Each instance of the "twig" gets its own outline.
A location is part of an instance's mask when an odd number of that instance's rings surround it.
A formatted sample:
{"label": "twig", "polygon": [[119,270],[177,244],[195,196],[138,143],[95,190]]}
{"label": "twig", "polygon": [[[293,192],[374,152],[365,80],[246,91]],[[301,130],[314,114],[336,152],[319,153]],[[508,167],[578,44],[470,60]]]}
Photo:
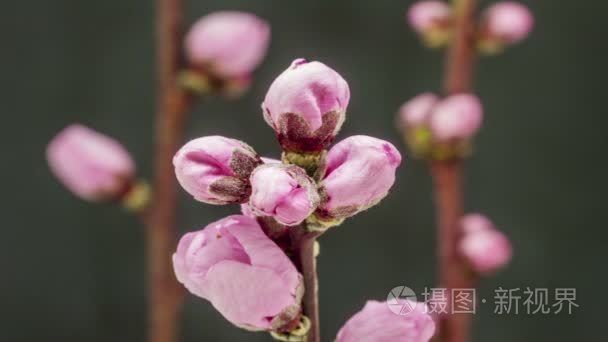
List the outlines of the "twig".
{"label": "twig", "polygon": [[176,211],[177,207],[176,182],[171,161],[182,139],[186,111],[190,102],[189,96],[178,86],[176,78],[180,67],[180,53],[182,10],[182,0],[157,0],[158,96],[159,96],[157,120],[155,167],[155,180],[153,188],[154,201],[147,217],[147,263],[149,268],[148,281],[149,300],[148,305],[148,342],[174,342],[177,338],[177,327],[180,309],[183,298],[183,288],[178,285],[173,272],[171,257],[176,245]]}
{"label": "twig", "polygon": [[[450,304],[453,304],[452,289],[465,288],[470,288],[474,286],[474,278],[467,270],[457,252],[456,248],[460,236],[458,226],[458,222],[462,214],[463,207],[462,180],[462,160],[432,161],[431,170],[434,182],[437,212],[439,273],[440,281],[443,287],[447,289],[447,293],[450,299]],[[447,55],[444,85],[444,92],[448,95],[471,91],[475,50],[474,16],[477,4],[477,0],[453,0],[454,22],[453,40]],[[471,314],[450,314],[441,317],[440,332],[442,342],[464,342],[470,339]]]}
{"label": "twig", "polygon": [[297,266],[301,271],[304,278],[304,285],[305,289],[303,301],[303,313],[309,318],[311,325],[307,337],[307,342],[320,342],[320,325],[319,312],[318,289],[318,279],[316,267],[316,261],[315,244],[317,237],[321,235],[321,232],[307,230],[305,223],[299,226],[291,228],[292,232],[292,243],[295,250],[293,251],[298,254]]}

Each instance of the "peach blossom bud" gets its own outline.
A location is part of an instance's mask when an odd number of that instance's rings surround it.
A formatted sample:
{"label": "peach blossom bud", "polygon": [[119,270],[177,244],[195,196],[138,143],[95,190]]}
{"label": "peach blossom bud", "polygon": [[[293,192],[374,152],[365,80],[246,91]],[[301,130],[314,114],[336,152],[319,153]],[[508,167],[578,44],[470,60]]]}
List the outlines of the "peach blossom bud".
{"label": "peach blossom bud", "polygon": [[304,59],[296,59],[290,67],[275,79],[268,91],[262,106],[265,120],[276,132],[280,143],[284,150],[296,152],[315,152],[326,148],[333,140],[345,119],[345,114],[350,98],[350,92],[347,82],[334,70],[319,62],[309,62]]}
{"label": "peach blossom bud", "polygon": [[305,171],[299,167],[293,165],[273,164],[266,164],[256,168],[251,175],[252,193],[250,199],[250,206],[254,213],[258,213],[262,216],[271,216],[280,223],[286,225],[291,226],[299,224],[305,219],[312,214],[319,204],[319,196],[317,192],[315,181],[306,175]]}
{"label": "peach blossom bud", "polygon": [[387,302],[368,301],[362,310],[349,319],[339,331],[337,337],[336,342],[391,342],[396,341],[419,342],[428,342],[433,336],[435,332],[435,323],[425,308],[425,304],[415,302],[408,300],[411,311],[404,314],[399,314],[390,310]]}
{"label": "peach blossom bud", "polygon": [[451,14],[451,10],[447,2],[435,0],[427,0],[425,1],[420,1],[413,4],[409,9],[407,15],[407,20],[414,30],[420,33],[424,33],[442,26],[449,20]]}
{"label": "peach blossom bud", "polygon": [[399,118],[401,129],[406,130],[412,128],[416,128],[427,125],[433,108],[440,100],[438,96],[432,93],[422,93],[411,99],[402,105],[399,111]]}
{"label": "peach blossom bud", "polygon": [[295,319],[300,312],[300,303],[303,292],[301,275],[287,256],[262,230],[259,224],[252,218],[240,215],[234,215],[212,223],[201,230],[184,235],[180,240],[176,252],[173,256],[173,265],[177,279],[193,294],[208,300],[230,322],[240,327],[250,330],[268,330],[280,328],[291,320]]}
{"label": "peach blossom bud", "polygon": [[131,157],[122,145],[115,140],[81,125],[74,124],[67,127],[54,137],[47,147],[46,155],[51,170],[60,181],[72,192],[81,198],[87,200],[98,200],[117,199],[129,189],[133,182],[135,171],[135,164]]}
{"label": "peach blossom bud", "polygon": [[465,139],[469,139],[477,132],[481,125],[483,113],[482,105],[477,97],[471,94],[458,94],[446,98],[437,104],[430,119],[430,127],[434,138],[440,141],[444,141]]}
{"label": "peach blossom bud", "polygon": [[488,40],[496,44],[500,45],[517,43],[527,37],[533,28],[534,22],[534,17],[528,8],[520,3],[507,1],[494,4],[484,11],[482,17],[481,32],[483,40]]}
{"label": "peach blossom bud", "polygon": [[463,217],[460,222],[463,235],[458,247],[460,252],[468,261],[472,269],[480,274],[485,274],[493,272],[503,267],[510,261],[512,254],[512,249],[509,240],[502,232],[498,231],[487,217],[479,214],[470,214]]}
{"label": "peach blossom bud", "polygon": [[185,48],[187,57],[192,64],[203,69],[216,77],[233,79],[239,82],[248,82],[249,74],[261,63],[268,47],[270,39],[270,28],[268,23],[254,15],[248,13],[232,11],[224,11],[210,14],[203,17],[194,24],[187,35],[185,41]]}
{"label": "peach blossom bud", "polygon": [[331,148],[326,156],[327,168],[326,173],[321,183],[321,204],[318,211],[319,216],[335,219],[341,219],[351,216],[376,204],[387,195],[395,180],[395,172],[401,161],[401,156],[397,149],[390,142],[367,136],[360,135],[350,137],[340,142]]}
{"label": "peach blossom bud", "polygon": [[181,186],[197,200],[205,203],[214,204],[242,203],[248,200],[251,191],[249,176],[255,167],[262,163],[253,148],[243,142],[233,139],[217,136],[209,136],[192,140],[182,147],[176,154],[173,160],[176,176]]}

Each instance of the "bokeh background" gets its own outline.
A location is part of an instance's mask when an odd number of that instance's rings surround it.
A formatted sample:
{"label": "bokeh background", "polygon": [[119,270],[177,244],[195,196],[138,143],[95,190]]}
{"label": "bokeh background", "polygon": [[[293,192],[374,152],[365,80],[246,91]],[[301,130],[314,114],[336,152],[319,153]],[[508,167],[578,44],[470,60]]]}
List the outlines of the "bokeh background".
{"label": "bokeh background", "polygon": [[[2,45],[0,56],[2,111],[2,225],[0,239],[0,341],[143,341],[145,328],[144,235],[136,219],[116,207],[84,203],[67,192],[50,174],[44,159],[45,143],[68,123],[80,122],[120,139],[136,157],[142,177],[150,177],[155,94],[154,3],[148,0],[73,0],[35,1],[4,1],[0,14]],[[524,1],[536,14],[537,26],[530,39],[499,57],[479,59],[476,86],[487,111],[483,130],[477,140],[476,154],[466,165],[466,210],[486,212],[513,240],[516,256],[509,268],[480,284],[479,297],[488,299],[475,317],[474,341],[601,341],[607,335],[601,325],[606,301],[606,200],[608,165],[606,158],[606,88],[608,51],[605,45],[607,1]],[[394,125],[394,114],[401,103],[421,91],[438,90],[442,72],[443,54],[423,48],[405,23],[404,13],[412,1],[292,0],[187,0],[187,24],[210,11],[229,9],[248,10],[270,21],[274,35],[268,57],[256,74],[252,89],[240,99],[206,98],[193,108],[186,138],[217,134],[243,139],[267,156],[279,155],[271,129],[262,120],[260,104],[271,81],[297,56],[320,60],[335,68],[348,80],[353,94],[347,120],[338,139],[354,134],[367,134],[390,140],[405,151]],[[436,284],[431,180],[423,164],[406,156],[394,190],[381,204],[322,237],[320,270],[323,341],[331,341],[341,324],[371,298],[384,299],[391,288],[403,284],[419,290]],[[505,287],[577,288],[579,308],[571,315],[494,315],[494,288]],[[207,302],[188,295],[180,341],[269,341],[267,334],[246,332],[233,328]],[[180,232],[197,229],[239,209],[202,205],[181,194]]]}

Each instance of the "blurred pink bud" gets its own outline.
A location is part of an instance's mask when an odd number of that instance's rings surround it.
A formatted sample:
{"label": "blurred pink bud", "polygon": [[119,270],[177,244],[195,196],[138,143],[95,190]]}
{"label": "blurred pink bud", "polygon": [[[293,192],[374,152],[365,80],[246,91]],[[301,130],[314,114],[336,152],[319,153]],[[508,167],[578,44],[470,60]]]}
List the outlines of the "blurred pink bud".
{"label": "blurred pink bud", "polygon": [[481,274],[486,274],[497,270],[505,266],[510,260],[512,256],[512,248],[508,239],[503,233],[497,230],[489,219],[482,215],[478,214],[470,214],[463,217],[460,222],[463,233],[463,236],[459,244],[459,251],[468,261],[473,270]]}
{"label": "blurred pink bud", "polygon": [[350,98],[350,92],[347,82],[334,70],[319,62],[309,62],[304,59],[296,59],[289,68],[276,78],[269,88],[262,106],[265,120],[277,133],[279,141],[285,150],[299,152],[321,151],[330,144],[344,122],[346,109]]}
{"label": "blurred pink bud", "polygon": [[60,181],[72,192],[81,198],[87,200],[100,200],[116,198],[126,193],[133,181],[135,170],[134,162],[129,154],[122,145],[115,140],[81,125],[74,124],[67,127],[54,137],[47,147],[46,155],[51,170]]}
{"label": "blurred pink bud", "polygon": [[266,330],[279,328],[288,321],[293,319],[299,314],[302,291],[301,277],[294,265],[280,248],[266,236],[259,225],[254,219],[240,215],[233,215],[210,224],[202,230],[186,234],[180,240],[176,252],[173,256],[173,265],[177,279],[193,294],[208,300],[228,320],[237,326],[251,330]]}
{"label": "blurred pink bud", "polygon": [[420,1],[413,4],[409,9],[407,14],[407,18],[410,25],[416,31],[420,33],[424,33],[442,26],[448,21],[451,15],[451,10],[449,5],[445,1],[431,0]]}
{"label": "blurred pink bud", "polygon": [[469,139],[477,132],[481,125],[483,113],[482,105],[477,97],[471,94],[458,94],[446,98],[437,104],[430,119],[430,127],[435,139],[442,141],[457,139]]}
{"label": "blurred pink bud", "polygon": [[495,229],[495,227],[491,220],[484,215],[480,214],[467,214],[461,218],[460,223],[461,228],[464,234],[471,234],[477,232],[491,229]]}
{"label": "blurred pink bud", "polygon": [[252,193],[250,199],[250,207],[254,213],[258,213],[262,216],[271,216],[280,223],[286,225],[291,226],[299,224],[305,219],[312,214],[319,204],[319,196],[317,192],[315,180],[307,176],[305,171],[299,167],[293,165],[273,164],[266,164],[258,167],[254,170],[251,176]]}
{"label": "blurred pink bud", "polygon": [[482,17],[482,33],[485,39],[493,40],[505,44],[510,44],[518,42],[526,38],[533,28],[534,22],[534,17],[528,8],[520,3],[506,1],[508,2],[500,2],[493,5],[486,9]]}
{"label": "blurred pink bud", "polygon": [[206,69],[216,76],[234,78],[240,81],[248,79],[248,75],[261,63],[268,47],[270,39],[270,28],[267,22],[251,14],[233,11],[224,11],[210,14],[203,17],[194,24],[187,35],[185,41],[185,48],[187,57],[192,64]]}
{"label": "blurred pink bud", "polygon": [[247,201],[251,191],[249,177],[254,168],[262,162],[250,146],[241,141],[220,136],[209,136],[192,140],[182,147],[173,158],[176,176],[182,187],[197,200],[205,203],[214,204],[242,203]]}
{"label": "blurred pink bud", "polygon": [[350,137],[338,143],[330,149],[327,155],[327,170],[321,185],[321,204],[319,210],[319,215],[337,219],[351,216],[376,204],[387,195],[395,180],[396,168],[401,164],[401,156],[397,149],[389,142],[367,136],[360,135]]}
{"label": "blurred pink bud", "polygon": [[435,324],[429,313],[428,315],[425,303],[419,303],[408,300],[410,306],[412,311],[402,314],[394,313],[389,307],[388,302],[368,301],[362,310],[349,319],[339,331],[337,337],[336,342],[389,342],[396,341],[419,342],[426,342],[430,340],[435,332]]}
{"label": "blurred pink bud", "polygon": [[399,113],[400,124],[402,129],[415,128],[422,126],[427,125],[433,108],[440,100],[438,96],[432,93],[422,93],[411,99],[401,106]]}

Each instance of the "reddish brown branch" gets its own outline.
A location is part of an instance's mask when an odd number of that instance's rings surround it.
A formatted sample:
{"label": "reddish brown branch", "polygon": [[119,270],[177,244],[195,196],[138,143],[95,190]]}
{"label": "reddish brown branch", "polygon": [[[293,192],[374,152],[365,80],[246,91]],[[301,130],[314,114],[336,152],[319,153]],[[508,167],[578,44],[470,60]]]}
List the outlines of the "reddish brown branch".
{"label": "reddish brown branch", "polygon": [[[434,183],[437,212],[439,273],[441,286],[447,289],[447,294],[451,297],[451,289],[467,289],[474,286],[474,280],[463,263],[456,249],[460,236],[458,225],[459,219],[462,215],[462,179],[461,172],[462,166],[460,161],[442,161],[432,163],[431,168]],[[464,342],[469,340],[471,320],[471,314],[450,314],[442,317],[440,328],[441,342]],[[448,307],[450,313],[452,308]]]}
{"label": "reddish brown branch", "polygon": [[174,275],[171,260],[171,256],[176,246],[176,212],[177,206],[176,183],[171,159],[181,143],[185,116],[189,103],[188,95],[178,87],[176,79],[180,67],[182,4],[182,0],[157,0],[158,101],[155,165],[154,202],[147,218],[147,231],[148,294],[149,298],[148,307],[148,342],[171,342],[177,340],[177,327],[180,309],[183,298],[183,289],[177,282]]}
{"label": "reddish brown branch", "polygon": [[310,320],[311,326],[306,338],[308,342],[320,342],[320,323],[319,312],[318,289],[318,278],[316,266],[315,244],[316,238],[322,234],[315,231],[311,232],[307,230],[305,224],[300,226],[291,228],[292,236],[292,247],[297,256],[295,263],[298,268],[301,272],[304,278],[304,285],[305,289],[303,301],[303,314],[307,316]]}
{"label": "reddish brown branch", "polygon": [[[460,235],[458,227],[458,221],[462,215],[463,205],[462,180],[462,162],[458,160],[432,162],[431,168],[435,190],[438,231],[438,242],[439,276],[441,285],[446,288],[449,297],[453,289],[473,287],[475,281],[465,267],[456,249]],[[477,4],[477,0],[454,0],[454,36],[447,56],[444,89],[445,95],[449,95],[470,91],[472,86],[474,60],[475,54],[475,13]],[[467,342],[470,338],[471,314],[449,314],[442,317],[440,324],[440,334],[442,342]]]}
{"label": "reddish brown branch", "polygon": [[454,22],[453,39],[447,54],[444,84],[444,92],[447,94],[452,94],[470,91],[472,87],[473,72],[473,68],[475,56],[475,16],[477,0],[454,0]]}

